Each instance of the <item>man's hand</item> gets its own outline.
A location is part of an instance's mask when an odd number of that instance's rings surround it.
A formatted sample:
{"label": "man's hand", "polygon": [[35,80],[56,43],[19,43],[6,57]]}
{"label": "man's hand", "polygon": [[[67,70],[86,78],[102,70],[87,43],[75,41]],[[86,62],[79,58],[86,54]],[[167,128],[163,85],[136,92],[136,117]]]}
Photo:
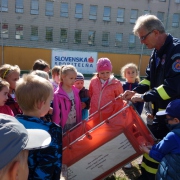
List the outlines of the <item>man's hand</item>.
{"label": "man's hand", "polygon": [[81,102],[81,106],[83,110],[86,106],[87,105],[83,102]]}
{"label": "man's hand", "polygon": [[131,97],[137,92],[133,91],[127,90],[125,92],[121,94],[122,99],[125,100],[131,100]]}
{"label": "man's hand", "polygon": [[136,93],[131,97],[131,101],[134,103],[139,102],[144,102],[144,100],[142,98],[143,94],[140,94]]}

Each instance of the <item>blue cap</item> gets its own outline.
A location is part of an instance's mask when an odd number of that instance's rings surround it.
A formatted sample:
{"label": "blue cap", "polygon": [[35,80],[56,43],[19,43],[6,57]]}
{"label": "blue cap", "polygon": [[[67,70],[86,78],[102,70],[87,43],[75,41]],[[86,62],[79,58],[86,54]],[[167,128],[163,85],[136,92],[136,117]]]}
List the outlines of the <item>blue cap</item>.
{"label": "blue cap", "polygon": [[166,110],[157,112],[156,115],[159,116],[164,115],[168,115],[172,117],[177,118],[180,120],[180,99],[177,99],[172,101],[167,105]]}

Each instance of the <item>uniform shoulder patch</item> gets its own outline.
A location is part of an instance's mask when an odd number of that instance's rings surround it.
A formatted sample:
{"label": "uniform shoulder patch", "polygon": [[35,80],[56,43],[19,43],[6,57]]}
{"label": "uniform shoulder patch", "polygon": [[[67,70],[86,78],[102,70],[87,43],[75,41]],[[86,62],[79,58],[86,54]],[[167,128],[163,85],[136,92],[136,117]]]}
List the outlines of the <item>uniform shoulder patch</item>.
{"label": "uniform shoulder patch", "polygon": [[173,71],[178,72],[180,72],[180,59],[177,59],[172,65],[172,67]]}

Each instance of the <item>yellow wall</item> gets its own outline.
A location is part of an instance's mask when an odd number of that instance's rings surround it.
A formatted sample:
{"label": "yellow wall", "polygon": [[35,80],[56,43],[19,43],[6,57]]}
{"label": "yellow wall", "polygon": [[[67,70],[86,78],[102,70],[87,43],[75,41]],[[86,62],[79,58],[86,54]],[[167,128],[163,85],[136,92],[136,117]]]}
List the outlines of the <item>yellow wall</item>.
{"label": "yellow wall", "polygon": [[102,57],[106,57],[110,59],[112,63],[113,69],[113,73],[116,75],[120,75],[120,70],[125,64],[130,63],[135,63],[139,68],[139,63],[141,64],[140,69],[140,76],[145,76],[145,70],[148,64],[150,56],[144,55],[142,56],[141,61],[140,63],[140,55],[136,55],[122,54],[118,54],[102,53],[98,53],[98,59]]}
{"label": "yellow wall", "polygon": [[[4,47],[4,64],[7,63],[5,64],[19,65],[20,69],[23,70],[31,70],[34,62],[37,59],[42,59],[46,61],[46,62],[50,64],[51,62],[51,50],[47,49],[30,48],[16,47]],[[0,52],[0,62],[2,65],[2,52]]]}
{"label": "yellow wall", "polygon": [[[36,59],[42,59],[44,60],[51,65],[51,49],[30,48],[19,47],[4,47],[4,55],[3,53],[4,59],[4,64],[6,63],[14,65],[19,65],[20,69],[23,70],[31,70],[33,64]],[[140,61],[140,55],[117,54],[109,53],[98,53],[98,59],[101,57],[107,57],[111,60],[113,67],[113,73],[116,75],[120,75],[120,71],[121,67],[128,63],[132,62],[138,65]],[[149,60],[149,56],[145,55],[143,55],[141,60],[140,75],[141,76],[145,76],[145,70]],[[2,47],[0,47],[0,64],[2,64]]]}

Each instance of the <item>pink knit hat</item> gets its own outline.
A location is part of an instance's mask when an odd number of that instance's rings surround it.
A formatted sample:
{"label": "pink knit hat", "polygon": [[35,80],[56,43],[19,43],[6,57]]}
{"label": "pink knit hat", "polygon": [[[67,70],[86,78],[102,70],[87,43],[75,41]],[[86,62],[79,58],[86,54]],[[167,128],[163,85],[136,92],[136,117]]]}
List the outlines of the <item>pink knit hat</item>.
{"label": "pink knit hat", "polygon": [[108,58],[100,58],[99,60],[98,58],[97,67],[97,72],[104,71],[112,71],[112,67],[111,62]]}

